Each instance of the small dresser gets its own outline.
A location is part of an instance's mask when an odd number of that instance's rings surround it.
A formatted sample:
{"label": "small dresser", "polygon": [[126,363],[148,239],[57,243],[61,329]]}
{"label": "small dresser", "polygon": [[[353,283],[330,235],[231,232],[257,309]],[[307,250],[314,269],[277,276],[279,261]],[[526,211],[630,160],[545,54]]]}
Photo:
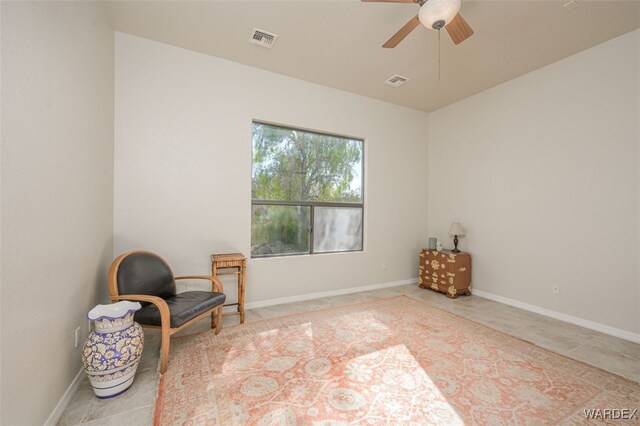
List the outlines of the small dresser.
{"label": "small dresser", "polygon": [[459,295],[471,295],[471,254],[464,252],[455,253],[451,251],[445,250],[439,252],[435,250],[422,249],[420,253],[419,262],[419,287],[426,289],[431,289],[445,294],[451,298],[455,298]]}

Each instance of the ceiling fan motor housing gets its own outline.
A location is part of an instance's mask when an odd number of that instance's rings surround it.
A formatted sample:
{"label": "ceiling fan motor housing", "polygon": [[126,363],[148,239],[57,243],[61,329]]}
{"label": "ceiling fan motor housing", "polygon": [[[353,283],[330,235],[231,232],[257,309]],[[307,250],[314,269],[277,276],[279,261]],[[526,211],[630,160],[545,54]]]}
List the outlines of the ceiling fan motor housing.
{"label": "ceiling fan motor housing", "polygon": [[409,34],[421,24],[430,29],[439,31],[445,27],[453,43],[457,45],[473,35],[473,30],[459,13],[461,6],[461,0],[360,0],[364,2],[403,3],[414,3],[420,6],[419,15],[413,17],[388,40],[383,44],[382,48],[394,48]]}
{"label": "ceiling fan motor housing", "polygon": [[429,0],[421,6],[418,16],[421,23],[426,27],[432,29],[439,30],[451,22],[461,8],[461,0]]}

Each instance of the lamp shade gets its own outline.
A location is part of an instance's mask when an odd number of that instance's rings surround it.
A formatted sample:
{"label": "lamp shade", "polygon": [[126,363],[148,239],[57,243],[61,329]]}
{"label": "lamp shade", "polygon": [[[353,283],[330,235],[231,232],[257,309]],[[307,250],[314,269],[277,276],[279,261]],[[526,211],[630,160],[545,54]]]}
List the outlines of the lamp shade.
{"label": "lamp shade", "polygon": [[419,20],[426,28],[438,30],[449,24],[459,11],[461,6],[461,0],[429,0],[420,8],[418,16]]}
{"label": "lamp shade", "polygon": [[461,236],[465,235],[465,231],[460,224],[456,222],[457,223],[452,223],[451,228],[450,226],[449,234],[453,236],[454,235]]}

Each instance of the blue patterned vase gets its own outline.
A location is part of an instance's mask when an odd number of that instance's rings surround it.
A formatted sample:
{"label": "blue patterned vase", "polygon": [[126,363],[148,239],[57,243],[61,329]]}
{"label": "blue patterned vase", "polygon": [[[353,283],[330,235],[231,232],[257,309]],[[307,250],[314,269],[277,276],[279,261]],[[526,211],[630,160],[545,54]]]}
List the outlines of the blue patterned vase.
{"label": "blue patterned vase", "polygon": [[89,335],[83,347],[83,364],[97,398],[112,398],[124,392],[132,385],[137,367],[142,354],[144,343],[144,336],[141,326],[133,321],[134,312],[140,309],[141,305],[137,302],[123,301],[108,305],[97,305],[88,314],[88,318],[94,322],[94,330]]}

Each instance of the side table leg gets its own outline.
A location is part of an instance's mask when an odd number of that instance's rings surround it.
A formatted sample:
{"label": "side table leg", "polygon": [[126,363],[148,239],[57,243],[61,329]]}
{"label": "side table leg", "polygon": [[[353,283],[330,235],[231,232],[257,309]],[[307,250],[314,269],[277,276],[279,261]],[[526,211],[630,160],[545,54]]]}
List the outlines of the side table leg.
{"label": "side table leg", "polygon": [[245,319],[244,305],[245,291],[245,274],[246,268],[244,261],[239,275],[240,281],[239,283],[238,310],[240,314],[240,323],[243,324]]}

